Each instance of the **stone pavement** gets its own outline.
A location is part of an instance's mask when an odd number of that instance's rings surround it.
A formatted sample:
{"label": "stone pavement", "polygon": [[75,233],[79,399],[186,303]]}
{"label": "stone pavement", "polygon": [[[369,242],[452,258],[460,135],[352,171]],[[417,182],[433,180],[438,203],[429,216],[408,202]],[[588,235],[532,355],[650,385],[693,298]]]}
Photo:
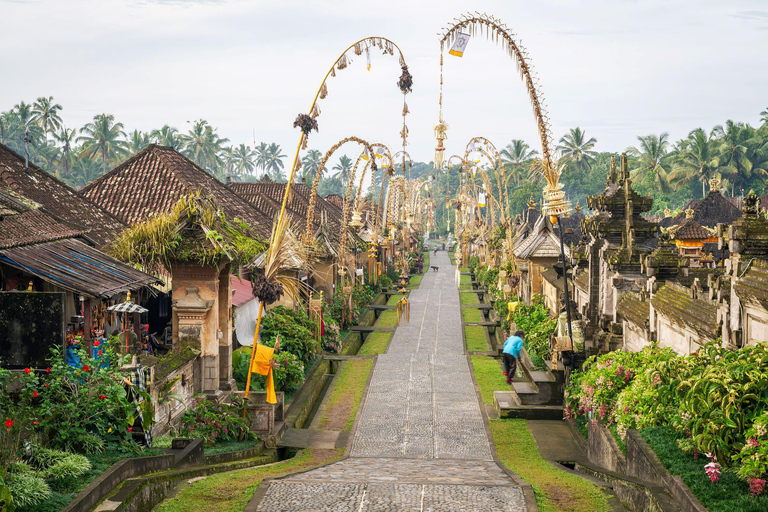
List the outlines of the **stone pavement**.
{"label": "stone pavement", "polygon": [[418,289],[410,293],[411,320],[397,328],[386,354],[378,356],[368,390],[355,431],[349,458],[317,469],[271,481],[258,506],[258,511],[436,511],[440,510],[507,511],[526,511],[526,500],[521,485],[493,461],[492,452],[463,345],[460,303],[452,266],[446,252],[431,255],[431,264],[441,267],[439,272],[426,272]]}

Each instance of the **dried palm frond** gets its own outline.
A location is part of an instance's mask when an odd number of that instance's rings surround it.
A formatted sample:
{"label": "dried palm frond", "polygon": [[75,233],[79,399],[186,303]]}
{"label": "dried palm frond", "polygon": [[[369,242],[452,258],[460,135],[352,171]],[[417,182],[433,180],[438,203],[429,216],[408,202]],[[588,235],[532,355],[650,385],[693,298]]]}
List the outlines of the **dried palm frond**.
{"label": "dried palm frond", "polygon": [[266,259],[262,267],[257,269],[257,274],[253,280],[253,294],[267,305],[277,300],[285,293],[294,298],[299,297],[300,284],[298,280],[287,273],[294,269],[307,267],[307,253],[304,246],[295,234],[295,230],[291,227],[287,216],[283,215],[282,219],[277,219],[274,224]]}
{"label": "dried palm frond", "polygon": [[311,131],[318,131],[318,125],[317,120],[307,114],[299,113],[293,124],[293,127],[299,127],[304,134],[308,136]]}
{"label": "dried palm frond", "polygon": [[320,90],[319,97],[320,99],[324,99],[327,97],[328,91],[327,86],[325,82],[323,82],[323,83]]}
{"label": "dried palm frond", "polygon": [[401,65],[402,72],[400,77],[398,81],[398,86],[404,95],[408,93],[412,91],[413,79],[408,69],[408,65]]}

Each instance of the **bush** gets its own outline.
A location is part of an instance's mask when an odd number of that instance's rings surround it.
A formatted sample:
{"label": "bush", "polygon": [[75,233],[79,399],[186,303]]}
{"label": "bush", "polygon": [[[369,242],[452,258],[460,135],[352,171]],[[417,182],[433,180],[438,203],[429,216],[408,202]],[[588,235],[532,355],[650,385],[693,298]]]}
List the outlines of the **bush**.
{"label": "bush", "polygon": [[317,343],[315,339],[316,324],[308,319],[306,314],[294,312],[282,306],[278,306],[269,311],[262,319],[260,333],[263,345],[274,346],[278,335],[280,336],[280,350],[290,352],[304,362],[312,360],[317,350]]}
{"label": "bush", "polygon": [[17,507],[34,507],[50,498],[52,494],[51,489],[42,477],[32,473],[14,473],[6,476],[6,484],[13,499],[13,504]]}
{"label": "bush", "polygon": [[549,311],[544,302],[544,298],[540,294],[533,297],[530,306],[522,303],[516,308],[513,314],[513,319],[517,328],[524,332],[525,346],[526,351],[534,358],[546,360],[550,357],[550,347],[549,338],[554,331],[557,325],[557,318],[550,317]]}
{"label": "bush", "polygon": [[214,444],[218,441],[236,440],[240,441],[255,438],[255,434],[249,431],[249,423],[246,418],[244,402],[235,396],[231,396],[232,404],[218,403],[207,400],[201,395],[197,395],[194,401],[193,407],[185,412],[180,419],[179,430],[181,435],[203,438],[206,443]]}

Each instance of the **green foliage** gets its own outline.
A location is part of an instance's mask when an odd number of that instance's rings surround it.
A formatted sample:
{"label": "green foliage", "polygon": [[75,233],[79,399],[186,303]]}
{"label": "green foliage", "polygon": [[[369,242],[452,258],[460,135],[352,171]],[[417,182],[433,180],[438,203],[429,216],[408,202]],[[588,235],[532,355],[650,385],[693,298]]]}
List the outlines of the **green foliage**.
{"label": "green foliage", "polygon": [[513,314],[513,320],[518,330],[524,331],[524,346],[528,354],[542,360],[546,360],[550,355],[550,349],[549,338],[554,331],[557,325],[557,319],[550,317],[549,311],[544,302],[544,296],[537,295],[532,298],[531,305],[520,304],[515,310]]}
{"label": "green foliage", "polygon": [[488,347],[485,336],[485,327],[479,326],[466,326],[464,327],[466,343],[466,347],[468,351],[483,352],[487,351]]}
{"label": "green foliage", "polygon": [[306,363],[313,359],[317,351],[317,343],[315,336],[316,324],[310,320],[303,311],[297,312],[278,305],[263,316],[260,331],[262,341],[265,345],[274,346],[278,334],[280,338],[280,351],[287,351],[294,355],[301,361]]}
{"label": "green foliage", "polygon": [[85,456],[61,451],[43,448],[37,448],[27,462],[37,470],[38,475],[45,479],[55,479],[80,476],[91,469],[91,463]]}
{"label": "green foliage", "polygon": [[14,505],[19,508],[29,508],[34,507],[51,497],[52,492],[49,486],[41,476],[31,473],[17,473],[6,476],[6,484],[13,499]]}
{"label": "green foliage", "polygon": [[213,402],[205,399],[202,395],[197,395],[191,408],[186,410],[180,419],[179,428],[179,434],[186,436],[203,438],[206,443],[213,444],[220,440],[233,440],[242,441],[256,437],[249,429],[249,422],[246,416],[244,402],[234,396],[231,397],[232,404]]}

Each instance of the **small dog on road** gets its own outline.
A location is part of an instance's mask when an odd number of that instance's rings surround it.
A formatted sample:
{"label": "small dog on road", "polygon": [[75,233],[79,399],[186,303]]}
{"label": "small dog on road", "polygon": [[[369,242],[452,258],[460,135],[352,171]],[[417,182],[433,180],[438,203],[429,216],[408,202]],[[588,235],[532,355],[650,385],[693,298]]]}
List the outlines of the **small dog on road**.
{"label": "small dog on road", "polygon": [[437,266],[430,266],[431,270],[435,271],[435,272],[439,271],[439,267]]}

